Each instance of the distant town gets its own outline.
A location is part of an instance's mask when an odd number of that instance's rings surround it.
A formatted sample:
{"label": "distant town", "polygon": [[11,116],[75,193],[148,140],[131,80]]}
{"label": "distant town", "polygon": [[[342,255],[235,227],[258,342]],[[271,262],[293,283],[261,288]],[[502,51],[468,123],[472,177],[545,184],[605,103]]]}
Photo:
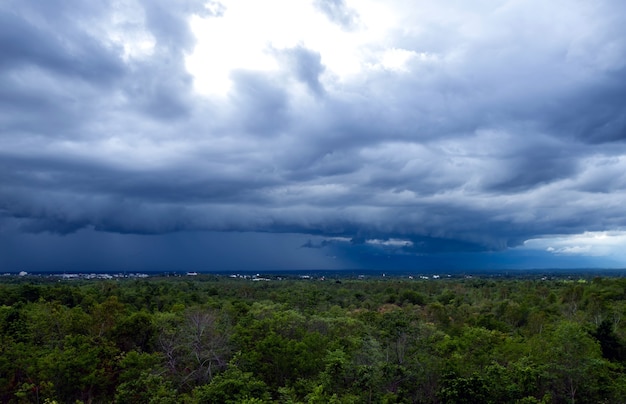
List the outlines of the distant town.
{"label": "distant town", "polygon": [[3,273],[0,276],[29,279],[55,279],[61,281],[84,280],[109,280],[182,277],[197,277],[201,279],[216,278],[227,278],[261,282],[302,279],[300,280],[336,281],[344,279],[364,280],[369,279],[403,279],[420,281],[434,280],[484,278],[496,279],[511,278],[548,280],[553,279],[591,279],[598,276],[613,277],[626,277],[626,269],[604,269],[582,268],[580,269],[552,269],[457,271],[451,271],[443,273],[409,271],[401,270],[384,272],[375,270],[319,270],[309,271],[301,270],[260,272],[252,271],[212,271],[208,272],[188,271],[154,272],[30,272],[24,271]]}

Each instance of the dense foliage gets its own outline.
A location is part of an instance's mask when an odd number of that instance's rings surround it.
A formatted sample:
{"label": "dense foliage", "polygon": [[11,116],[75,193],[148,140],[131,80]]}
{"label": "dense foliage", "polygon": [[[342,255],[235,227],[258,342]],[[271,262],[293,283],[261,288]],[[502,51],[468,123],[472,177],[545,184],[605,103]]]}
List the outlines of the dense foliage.
{"label": "dense foliage", "polygon": [[564,279],[370,279],[314,280],[286,279],[263,282],[212,276],[96,281],[58,281],[6,278],[0,285],[0,402],[224,403],[583,403],[626,403],[626,324],[621,320],[626,310],[626,278],[604,278],[575,281]]}

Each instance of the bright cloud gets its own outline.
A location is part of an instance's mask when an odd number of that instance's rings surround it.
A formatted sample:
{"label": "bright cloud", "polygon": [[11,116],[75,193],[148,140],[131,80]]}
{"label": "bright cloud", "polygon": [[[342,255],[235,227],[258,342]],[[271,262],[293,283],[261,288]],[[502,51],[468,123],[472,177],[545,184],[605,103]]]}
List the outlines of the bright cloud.
{"label": "bright cloud", "polygon": [[378,64],[395,69],[401,69],[413,52],[393,48],[385,49],[385,42],[396,21],[393,11],[381,3],[372,1],[360,1],[343,6],[351,8],[358,20],[348,29],[340,25],[340,21],[333,21],[310,1],[296,0],[271,0],[262,2],[248,0],[223,2],[225,12],[220,18],[192,16],[191,27],[197,39],[196,47],[186,60],[187,67],[194,77],[196,90],[204,94],[226,94],[231,87],[230,73],[237,69],[257,71],[276,71],[280,66],[275,56],[276,51],[302,46],[320,54],[322,62],[330,74],[341,79],[360,72],[367,64]]}
{"label": "bright cloud", "polygon": [[542,249],[550,253],[558,255],[604,256],[609,256],[619,258],[626,259],[626,232],[622,231],[602,231],[600,232],[586,232],[582,234],[541,238],[528,240],[524,244],[524,248],[539,250]]}
{"label": "bright cloud", "polygon": [[394,247],[398,248],[403,247],[409,247],[413,246],[413,242],[409,240],[405,240],[392,238],[392,239],[383,240],[377,239],[372,239],[366,240],[366,243],[369,244],[382,246],[389,247]]}

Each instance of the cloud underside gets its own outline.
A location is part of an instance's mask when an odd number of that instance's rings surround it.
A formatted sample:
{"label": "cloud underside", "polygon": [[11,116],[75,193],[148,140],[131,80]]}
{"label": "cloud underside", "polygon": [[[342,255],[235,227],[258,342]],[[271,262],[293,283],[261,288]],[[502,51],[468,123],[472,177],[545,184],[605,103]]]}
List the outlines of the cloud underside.
{"label": "cloud underside", "polygon": [[[407,55],[400,70],[372,62],[350,77],[340,79],[324,65],[324,54],[303,44],[287,49],[271,50],[280,68],[270,71],[238,70],[231,72],[232,89],[226,98],[197,95],[183,59],[195,48],[188,22],[192,14],[219,19],[228,7],[188,0],[183,2],[137,1],[124,10],[114,3],[53,2],[35,5],[31,2],[7,1],[0,10],[0,229],[67,234],[86,228],[115,233],[157,234],[193,230],[298,233],[351,239],[356,244],[370,240],[405,240],[411,242],[398,248],[406,253],[499,250],[545,235],[626,228],[623,206],[626,193],[626,11],[621,2],[605,0],[589,4],[562,2],[484,3],[481,10],[447,9],[447,20],[435,19],[440,7],[424,1],[422,14],[400,2],[390,4],[407,8],[401,23],[388,37],[389,49],[404,49]],[[316,8],[348,33],[363,29],[358,12],[342,1],[315,1]]]}

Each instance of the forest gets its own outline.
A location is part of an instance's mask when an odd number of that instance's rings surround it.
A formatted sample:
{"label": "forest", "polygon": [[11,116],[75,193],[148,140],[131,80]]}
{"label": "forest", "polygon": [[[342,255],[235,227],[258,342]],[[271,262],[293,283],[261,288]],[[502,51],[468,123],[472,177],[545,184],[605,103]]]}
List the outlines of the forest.
{"label": "forest", "polygon": [[564,403],[626,403],[626,279],[618,277],[569,278],[565,276],[526,278],[457,277],[437,279],[379,278],[301,279],[297,277],[258,281],[214,275],[201,275],[193,277],[151,277],[143,279],[70,280],[30,277],[0,277],[0,403]]}

